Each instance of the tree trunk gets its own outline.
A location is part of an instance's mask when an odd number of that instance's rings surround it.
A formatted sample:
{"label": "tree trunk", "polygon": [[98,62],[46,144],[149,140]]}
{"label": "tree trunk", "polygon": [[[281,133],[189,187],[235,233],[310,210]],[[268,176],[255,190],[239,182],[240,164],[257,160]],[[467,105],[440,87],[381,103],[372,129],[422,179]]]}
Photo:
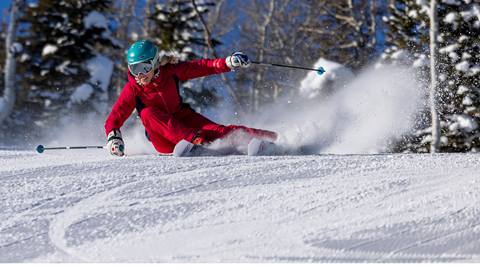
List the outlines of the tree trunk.
{"label": "tree trunk", "polygon": [[437,0],[431,0],[430,5],[431,5],[430,16],[430,66],[431,74],[430,97],[429,96],[430,102],[431,118],[432,126],[432,140],[430,148],[430,152],[434,153],[439,151],[440,137],[440,125],[438,116],[436,103],[437,81],[437,38],[438,32],[437,9]]}
{"label": "tree trunk", "polygon": [[[271,0],[268,4],[268,13],[264,16],[264,20],[263,24],[259,25],[258,51],[257,50],[258,55],[256,61],[260,62],[264,62],[265,53],[267,46],[267,29],[272,20],[273,15],[275,10],[275,0]],[[264,83],[264,70],[260,69],[256,74],[251,93],[251,113],[257,112],[260,106],[260,89]]]}
{"label": "tree trunk", "polygon": [[13,46],[16,36],[16,18],[18,10],[18,5],[20,0],[13,0],[11,8],[9,24],[7,32],[6,40],[5,45],[6,52],[5,71],[5,85],[3,97],[0,98],[0,124],[11,114],[15,103],[15,69],[16,71],[15,52]]}

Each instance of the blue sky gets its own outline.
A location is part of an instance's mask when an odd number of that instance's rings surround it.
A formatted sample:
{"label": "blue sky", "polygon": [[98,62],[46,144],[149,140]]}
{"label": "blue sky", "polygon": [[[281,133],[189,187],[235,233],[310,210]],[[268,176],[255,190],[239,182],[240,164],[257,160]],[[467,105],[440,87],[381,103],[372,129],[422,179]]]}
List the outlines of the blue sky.
{"label": "blue sky", "polygon": [[0,2],[0,7],[1,9],[8,8],[10,4],[10,0],[3,0],[1,1]]}
{"label": "blue sky", "polygon": [[4,10],[5,10],[9,8],[11,0],[0,0],[0,19],[3,20],[4,12],[3,14]]}

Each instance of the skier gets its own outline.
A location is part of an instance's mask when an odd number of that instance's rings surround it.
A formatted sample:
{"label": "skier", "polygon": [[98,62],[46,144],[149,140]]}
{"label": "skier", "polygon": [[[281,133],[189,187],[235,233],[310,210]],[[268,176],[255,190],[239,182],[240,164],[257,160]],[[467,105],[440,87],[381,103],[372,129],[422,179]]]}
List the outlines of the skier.
{"label": "skier", "polygon": [[112,155],[123,156],[125,148],[120,129],[135,108],[136,109],[146,130],[147,137],[159,153],[166,154],[171,154],[177,143],[187,141],[194,145],[206,145],[216,140],[237,132],[244,133],[249,139],[253,138],[270,141],[275,141],[278,136],[275,132],[234,125],[220,125],[195,112],[189,105],[183,102],[179,92],[179,82],[200,77],[227,72],[240,68],[248,68],[251,62],[246,55],[240,52],[236,52],[226,58],[212,59],[203,59],[178,63],[177,59],[170,57],[159,57],[159,49],[149,40],[139,40],[129,47],[126,57],[128,64],[128,80],[106,121],[105,126],[107,137],[107,148]]}

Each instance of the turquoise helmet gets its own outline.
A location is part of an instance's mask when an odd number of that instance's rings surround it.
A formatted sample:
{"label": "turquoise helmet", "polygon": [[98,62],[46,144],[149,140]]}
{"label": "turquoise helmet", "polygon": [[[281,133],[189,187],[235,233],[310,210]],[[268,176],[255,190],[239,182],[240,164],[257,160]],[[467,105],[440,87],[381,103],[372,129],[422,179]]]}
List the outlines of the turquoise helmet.
{"label": "turquoise helmet", "polygon": [[149,61],[151,61],[155,66],[158,60],[158,53],[159,51],[156,45],[152,42],[148,40],[138,40],[129,47],[126,53],[126,57],[128,65],[132,65],[138,63]]}

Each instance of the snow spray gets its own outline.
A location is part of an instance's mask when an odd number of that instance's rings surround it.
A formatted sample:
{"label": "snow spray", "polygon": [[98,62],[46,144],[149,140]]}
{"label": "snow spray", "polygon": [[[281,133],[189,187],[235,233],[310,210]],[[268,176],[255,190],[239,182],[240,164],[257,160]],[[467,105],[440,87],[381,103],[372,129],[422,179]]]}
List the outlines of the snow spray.
{"label": "snow spray", "polygon": [[379,68],[370,68],[356,76],[348,72],[344,66],[321,59],[314,66],[323,66],[331,72],[330,76],[320,77],[315,74],[309,74],[302,82],[296,98],[283,99],[266,108],[252,121],[253,125],[267,127],[280,133],[280,138],[278,143],[293,150],[302,147],[302,152],[313,153],[355,154],[366,153],[378,153],[386,150],[387,143],[405,133],[414,125],[415,116],[421,107],[424,90],[415,73],[407,68],[391,66],[383,66]]}

